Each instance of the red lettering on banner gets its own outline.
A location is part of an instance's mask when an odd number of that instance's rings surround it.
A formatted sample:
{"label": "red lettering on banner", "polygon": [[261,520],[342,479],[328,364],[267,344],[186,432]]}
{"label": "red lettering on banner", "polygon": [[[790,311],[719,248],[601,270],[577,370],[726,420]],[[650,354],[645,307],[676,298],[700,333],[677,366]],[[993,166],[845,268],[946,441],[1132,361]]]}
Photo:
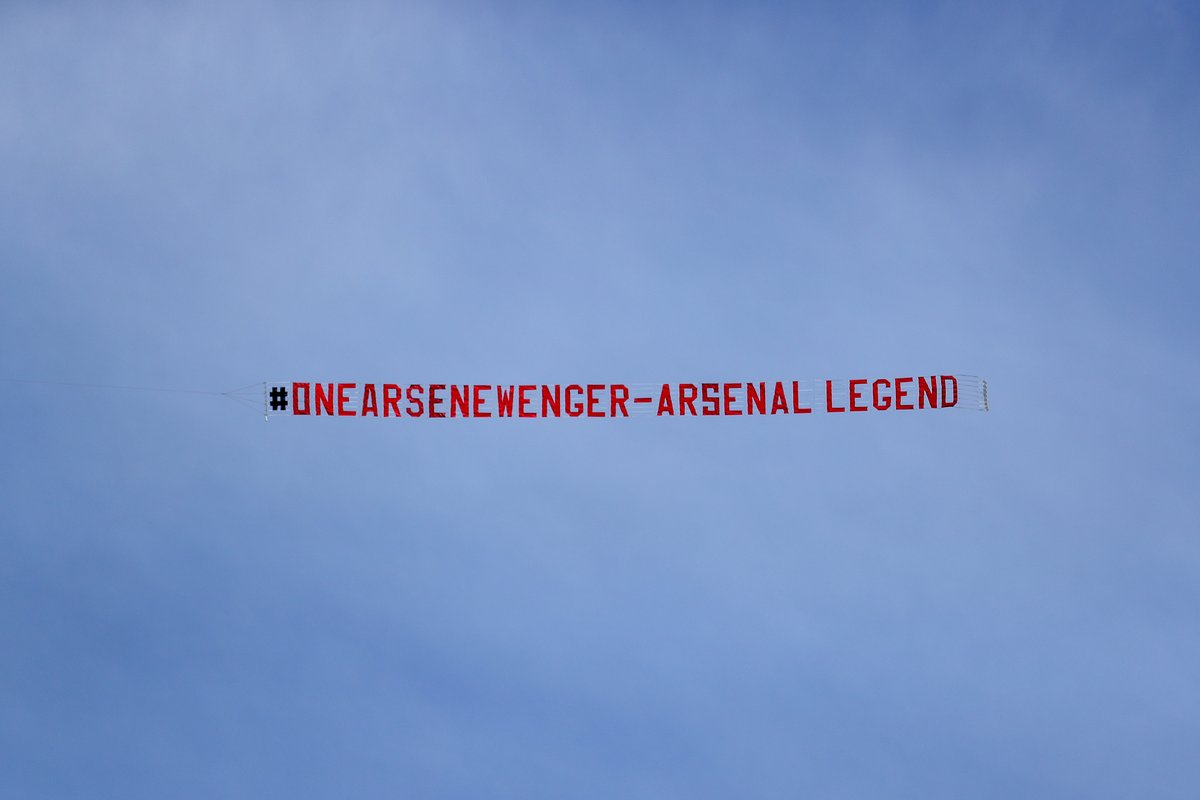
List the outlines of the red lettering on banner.
{"label": "red lettering on banner", "polygon": [[492,416],[491,412],[484,409],[483,406],[486,400],[485,394],[491,390],[491,385],[473,385],[472,389],[473,393],[472,415],[477,418],[487,418]]}
{"label": "red lettering on banner", "polygon": [[383,416],[388,417],[389,413],[397,417],[401,417],[398,401],[402,399],[403,393],[398,384],[384,384],[384,409]]}
{"label": "red lettering on banner", "polygon": [[770,414],[774,415],[781,412],[787,414],[788,410],[786,394],[782,382],[776,382],[774,389]]}
{"label": "red lettering on banner", "polygon": [[334,415],[334,384],[331,383],[326,385],[318,383],[314,387],[314,410],[316,415],[320,415],[323,408],[326,415]]}
{"label": "red lettering on banner", "polygon": [[357,385],[353,383],[339,383],[337,386],[337,393],[338,403],[337,414],[340,416],[356,416],[356,413],[351,409],[347,408],[349,401],[348,390],[352,389]]}
{"label": "red lettering on banner", "polygon": [[604,385],[589,384],[587,387],[587,417],[600,417],[604,416],[603,412],[598,410],[600,400],[599,393],[604,389]]}
{"label": "red lettering on banner", "polygon": [[425,391],[423,386],[419,384],[412,384],[407,388],[408,410],[408,416],[421,417],[424,413],[424,405],[423,396]]}
{"label": "red lettering on banner", "polygon": [[458,416],[469,417],[470,413],[469,407],[470,389],[469,385],[464,385],[460,387],[456,385],[451,385],[450,415],[452,417]]}
{"label": "red lettering on banner", "polygon": [[702,411],[702,415],[708,416],[720,414],[720,409],[718,391],[718,384],[712,383],[701,383]]}
{"label": "red lettering on banner", "polygon": [[[941,380],[942,408],[948,408],[956,406],[958,401],[958,383],[956,377],[952,375],[942,375]],[[953,399],[948,400],[946,390],[948,380],[953,390]]]}
{"label": "red lettering on banner", "polygon": [[361,412],[362,416],[372,415],[378,417],[377,396],[374,383],[366,383],[363,388],[363,394]]}
{"label": "red lettering on banner", "polygon": [[443,384],[430,384],[428,391],[429,413],[430,418],[445,418],[447,413],[438,410],[439,406],[444,402],[444,398],[439,394],[447,387]]}
{"label": "red lettering on banner", "polygon": [[693,416],[697,416],[697,414],[694,403],[698,395],[698,390],[695,384],[679,384],[679,412],[680,416],[686,416],[689,411]]}
{"label": "red lettering on banner", "polygon": [[617,411],[620,410],[621,416],[628,417],[629,415],[626,407],[626,403],[629,397],[629,390],[624,384],[614,384],[610,386],[610,416],[614,417],[618,416]]}
{"label": "red lettering on banner", "polygon": [[510,385],[506,392],[503,386],[497,386],[497,397],[498,403],[497,416],[502,417],[511,417],[512,413],[514,392],[514,387]]}
{"label": "red lettering on banner", "polygon": [[890,389],[891,385],[890,381],[886,379],[879,379],[874,381],[872,385],[873,401],[873,406],[876,410],[885,411],[891,407],[892,400],[891,396],[881,397],[880,392],[880,386],[882,385]]}
{"label": "red lettering on banner", "polygon": [[[631,417],[630,402],[646,413],[654,399],[652,390],[642,388],[636,397],[628,384],[531,384],[509,385],[469,384],[319,383],[291,382],[291,415],[379,417],[381,394],[383,417],[478,418],[497,417],[545,418],[566,416],[600,418]],[[817,391],[807,381],[660,383],[656,416],[720,416],[812,414],[816,402],[806,407],[802,394]],[[953,408],[960,400],[959,382],[955,374],[885,378],[849,378],[844,405],[839,405],[833,380],[825,380],[826,413]],[[772,387],[768,410],[768,387]],[[490,399],[494,387],[496,400]]]}
{"label": "red lettering on banner", "polygon": [[[309,404],[310,400],[310,387],[309,383],[294,382],[292,385],[292,399],[293,415],[308,415],[311,413]],[[301,397],[303,397],[303,408],[301,405]]]}
{"label": "red lettering on banner", "polygon": [[408,384],[408,416],[421,416],[425,414],[425,386],[418,384]]}
{"label": "red lettering on banner", "polygon": [[897,410],[913,410],[913,403],[904,404],[904,398],[907,396],[901,384],[913,382],[913,378],[909,377],[895,378],[895,406]]}
{"label": "red lettering on banner", "polygon": [[567,408],[567,414],[571,417],[578,417],[582,415],[583,411],[583,405],[581,401],[572,401],[572,395],[582,395],[583,391],[582,387],[575,384],[567,385],[565,392],[565,401]]}
{"label": "red lettering on banner", "polygon": [[664,383],[661,388],[657,412],[657,416],[662,416],[664,415],[673,416],[674,412],[671,385]]}
{"label": "red lettering on banner", "polygon": [[747,392],[746,413],[751,414],[755,413],[756,408],[758,414],[762,415],[766,413],[765,408],[765,383],[761,382],[756,385],[752,383],[747,383],[746,388]]}
{"label": "red lettering on banner", "polygon": [[556,384],[552,387],[547,385],[542,385],[542,416],[547,417],[552,416],[556,418],[560,416],[561,410],[561,386]]}
{"label": "red lettering on banner", "polygon": [[529,393],[534,391],[537,387],[533,385],[520,385],[518,388],[518,416],[522,418],[532,418],[536,416],[534,412],[526,409],[533,403],[531,396],[529,398]]}
{"label": "red lettering on banner", "polygon": [[827,379],[826,384],[827,408],[827,412],[834,413],[845,412],[845,407],[837,407],[833,405],[832,381]]}
{"label": "red lettering on banner", "polygon": [[868,406],[858,404],[858,401],[862,399],[861,393],[856,386],[862,386],[869,382],[865,379],[853,379],[849,381],[849,410],[852,412],[864,412],[868,410]]}
{"label": "red lettering on banner", "polygon": [[722,410],[723,414],[729,416],[742,415],[743,412],[738,408],[734,406],[736,399],[733,395],[733,391],[742,387],[742,383],[725,383],[723,386],[723,392],[722,396],[723,404]]}
{"label": "red lettering on banner", "polygon": [[800,390],[798,381],[792,381],[792,387],[793,407],[792,409],[793,413],[800,414],[812,413],[812,409],[807,407],[802,407],[800,403]]}
{"label": "red lettering on banner", "polygon": [[918,377],[918,406],[922,409],[926,407],[926,402],[929,402],[931,408],[937,408],[938,404],[936,395],[937,387],[936,377],[932,376],[927,379],[924,376]]}

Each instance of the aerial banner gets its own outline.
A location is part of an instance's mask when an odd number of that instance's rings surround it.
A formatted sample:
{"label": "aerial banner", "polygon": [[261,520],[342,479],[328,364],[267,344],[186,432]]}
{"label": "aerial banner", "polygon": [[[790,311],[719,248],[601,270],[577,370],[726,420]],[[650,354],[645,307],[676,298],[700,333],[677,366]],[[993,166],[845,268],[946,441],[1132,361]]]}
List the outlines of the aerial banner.
{"label": "aerial banner", "polygon": [[584,418],[801,416],[815,414],[886,413],[922,410],[988,410],[987,382],[977,376],[960,373],[839,379],[794,379],[726,382],[472,384],[468,383],[347,382],[312,379],[264,382],[263,403],[265,417],[360,417],[402,420],[475,419],[575,419]]}

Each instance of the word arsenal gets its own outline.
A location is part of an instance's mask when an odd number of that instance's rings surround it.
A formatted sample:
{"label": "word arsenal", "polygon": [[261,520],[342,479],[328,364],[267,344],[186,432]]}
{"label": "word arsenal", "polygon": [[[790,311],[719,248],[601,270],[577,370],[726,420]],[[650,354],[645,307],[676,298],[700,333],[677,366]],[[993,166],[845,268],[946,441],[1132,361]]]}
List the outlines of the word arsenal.
{"label": "word arsenal", "polygon": [[[953,408],[959,403],[959,380],[953,375],[813,381],[633,384],[545,384],[539,385],[348,383],[291,382],[291,404],[273,405],[287,390],[286,386],[272,388],[272,408],[292,415],[439,418],[488,418],[629,417],[631,413],[662,416],[721,416],[810,414],[815,409],[828,413]],[[820,390],[822,403],[814,403]]]}

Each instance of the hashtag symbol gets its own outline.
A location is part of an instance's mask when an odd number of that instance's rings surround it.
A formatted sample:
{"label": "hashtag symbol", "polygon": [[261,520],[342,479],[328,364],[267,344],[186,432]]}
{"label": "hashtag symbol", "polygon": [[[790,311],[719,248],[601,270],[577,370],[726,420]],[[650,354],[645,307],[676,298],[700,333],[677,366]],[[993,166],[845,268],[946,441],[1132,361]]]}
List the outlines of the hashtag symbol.
{"label": "hashtag symbol", "polygon": [[286,387],[272,387],[270,394],[270,409],[274,411],[286,410],[288,406],[287,391]]}

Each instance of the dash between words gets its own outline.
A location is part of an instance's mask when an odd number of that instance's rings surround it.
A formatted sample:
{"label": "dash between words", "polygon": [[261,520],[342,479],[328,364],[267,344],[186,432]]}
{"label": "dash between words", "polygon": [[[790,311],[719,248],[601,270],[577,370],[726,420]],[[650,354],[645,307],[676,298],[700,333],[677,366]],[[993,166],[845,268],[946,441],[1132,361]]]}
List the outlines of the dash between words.
{"label": "dash between words", "polygon": [[489,418],[628,417],[632,413],[662,416],[720,416],[812,414],[818,386],[824,395],[818,410],[829,413],[951,408],[959,403],[958,379],[953,375],[919,376],[812,381],[713,382],[645,384],[491,384],[291,382],[290,415],[437,418]]}

